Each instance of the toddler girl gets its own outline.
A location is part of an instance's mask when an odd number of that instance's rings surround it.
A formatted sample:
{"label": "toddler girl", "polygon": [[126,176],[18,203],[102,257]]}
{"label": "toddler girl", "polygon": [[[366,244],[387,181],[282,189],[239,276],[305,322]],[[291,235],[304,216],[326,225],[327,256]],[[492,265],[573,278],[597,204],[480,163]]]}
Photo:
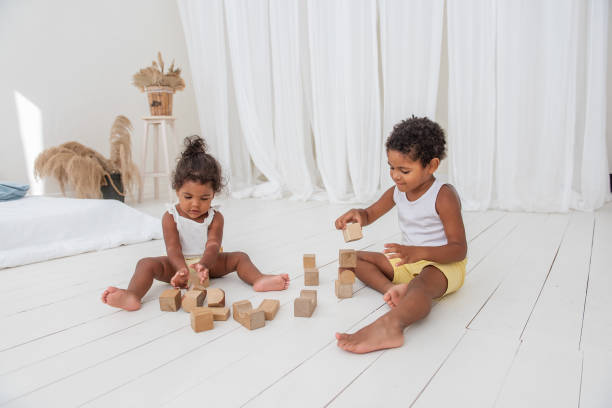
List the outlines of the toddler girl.
{"label": "toddler girl", "polygon": [[102,293],[102,301],[107,304],[127,310],[138,310],[141,306],[141,299],[151,287],[154,279],[170,283],[175,287],[187,288],[190,266],[196,273],[202,285],[209,277],[218,278],[236,270],[242,280],[252,285],[255,291],[285,290],[289,284],[288,274],[276,275],[264,275],[253,264],[247,254],[240,252],[221,252],[224,219],[221,213],[211,205],[212,199],[222,188],[221,168],[216,159],[206,152],[206,145],[203,139],[197,136],[192,136],[185,139],[186,148],[181,157],[173,175],[173,186],[178,198],[178,203],[172,206],[162,217],[162,226],[167,256],[145,258],[138,261],[134,274],[126,290],[110,286]]}

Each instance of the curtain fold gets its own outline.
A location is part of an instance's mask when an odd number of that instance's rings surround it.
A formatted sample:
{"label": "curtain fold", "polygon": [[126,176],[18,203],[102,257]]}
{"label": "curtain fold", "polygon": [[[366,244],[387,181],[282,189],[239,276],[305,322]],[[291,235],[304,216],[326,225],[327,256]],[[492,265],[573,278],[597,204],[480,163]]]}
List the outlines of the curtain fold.
{"label": "curtain fold", "polygon": [[373,199],[378,191],[381,153],[380,104],[378,62],[376,1],[372,0],[310,0],[308,4],[308,17],[312,97],[312,119],[317,161],[324,185],[330,200],[334,202],[349,200],[366,201]]}
{"label": "curtain fold", "polygon": [[492,0],[467,0],[460,2],[447,2],[449,69],[448,102],[449,116],[447,136],[448,145],[449,179],[459,192],[464,210],[484,210],[490,207],[493,193],[495,146],[496,97],[495,66],[496,53],[495,32],[496,4]]}
{"label": "curtain fold", "polygon": [[[379,0],[380,42],[383,92],[383,119],[381,147],[390,134],[394,125],[412,115],[429,118],[435,121],[442,44],[444,0]],[[386,152],[383,147],[381,161],[381,185],[385,188],[394,184],[389,176]]]}
{"label": "curtain fold", "polygon": [[212,0],[204,3],[196,0],[182,0],[178,2],[180,16],[182,21],[191,68],[194,91],[196,98],[198,115],[202,134],[211,149],[211,153],[218,159],[223,169],[224,176],[230,183],[229,187],[247,185],[252,183],[252,174],[248,152],[243,142],[239,127],[235,126],[236,116],[231,79],[226,51],[226,41],[223,4],[222,0]]}

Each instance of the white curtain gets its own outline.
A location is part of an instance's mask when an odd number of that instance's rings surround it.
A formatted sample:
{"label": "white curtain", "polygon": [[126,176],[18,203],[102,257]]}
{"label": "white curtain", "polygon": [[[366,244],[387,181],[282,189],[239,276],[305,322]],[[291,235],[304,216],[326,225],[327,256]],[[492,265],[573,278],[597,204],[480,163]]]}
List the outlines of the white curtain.
{"label": "white curtain", "polygon": [[[450,3],[448,9],[449,31],[449,130],[451,142],[451,181],[457,185],[467,208],[478,209],[493,207],[510,210],[543,211],[566,211],[570,208],[593,209],[601,206],[607,195],[607,170],[605,133],[605,76],[607,24],[607,5],[605,0],[544,0],[535,2],[527,0],[507,1],[499,0]],[[489,42],[495,37],[494,46]]]}
{"label": "white curtain", "polygon": [[224,177],[231,183],[230,187],[248,185],[252,183],[252,173],[248,151],[243,143],[240,129],[237,125],[233,88],[227,60],[224,14],[222,0],[212,0],[205,2],[194,0],[180,0],[178,4],[188,51],[202,135],[210,146],[212,154],[218,159],[223,169]]}
{"label": "white curtain", "polygon": [[447,5],[449,68],[448,102],[449,116],[447,137],[448,143],[449,177],[460,194],[464,210],[484,210],[490,207],[493,191],[495,135],[495,39],[496,2],[489,0],[467,0],[461,2],[449,1]]}
{"label": "white curtain", "polygon": [[[280,197],[287,193],[298,199],[311,199],[322,186],[330,201],[371,201],[381,188],[390,185],[383,145],[394,124],[413,115],[435,119],[443,26],[444,0],[216,0],[178,0],[187,41],[202,130],[236,187],[236,181],[247,183],[240,196]],[[464,208],[483,210],[489,208],[536,211],[566,211],[570,208],[595,209],[611,196],[608,192],[605,130],[606,124],[606,78],[608,15],[608,0],[464,0],[446,2],[449,58],[448,119],[449,177],[461,194]]]}
{"label": "white curtain", "polygon": [[[383,126],[381,146],[392,131],[394,125],[412,115],[423,116],[435,120],[437,100],[443,28],[444,0],[379,0],[380,29],[380,40],[383,92]],[[381,185],[387,187],[393,184],[389,176],[386,152],[383,147],[381,162]]]}
{"label": "white curtain", "polygon": [[377,28],[376,2],[372,0],[310,0],[308,4],[308,13],[313,114],[313,127],[318,165],[326,191],[331,201],[341,201],[355,198],[359,201],[369,201],[378,193],[381,144],[379,75],[378,67]]}

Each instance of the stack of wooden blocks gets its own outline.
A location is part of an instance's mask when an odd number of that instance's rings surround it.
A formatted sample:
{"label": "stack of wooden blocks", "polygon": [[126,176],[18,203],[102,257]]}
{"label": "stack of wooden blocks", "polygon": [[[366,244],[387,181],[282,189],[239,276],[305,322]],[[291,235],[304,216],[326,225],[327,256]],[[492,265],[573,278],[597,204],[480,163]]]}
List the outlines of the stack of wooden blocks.
{"label": "stack of wooden blocks", "polygon": [[314,254],[304,254],[303,257],[304,279],[304,286],[319,286],[319,272],[316,266],[316,260]]}
{"label": "stack of wooden blocks", "polygon": [[348,298],[352,297],[353,291],[353,285],[355,281],[355,269],[357,265],[357,255],[355,250],[349,249],[341,249],[339,252],[339,261],[338,278],[335,282],[335,293],[338,298]]}

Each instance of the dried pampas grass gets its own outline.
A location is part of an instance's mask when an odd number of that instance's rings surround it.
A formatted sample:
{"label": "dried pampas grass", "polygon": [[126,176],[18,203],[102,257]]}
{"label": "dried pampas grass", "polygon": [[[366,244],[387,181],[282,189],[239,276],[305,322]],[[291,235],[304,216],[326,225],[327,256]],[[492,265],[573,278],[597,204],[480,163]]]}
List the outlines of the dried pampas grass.
{"label": "dried pampas grass", "polygon": [[111,151],[111,158],[107,159],[96,151],[77,142],[68,142],[56,147],[52,147],[41,152],[34,163],[34,170],[36,178],[53,177],[58,180],[62,192],[65,196],[65,186],[70,185],[75,191],[78,198],[101,198],[100,185],[107,185],[105,175],[110,181],[110,175],[114,173],[121,173],[125,192],[117,192],[122,195],[126,192],[134,191],[143,182],[137,167],[131,158],[131,134],[132,126],[130,121],[124,116],[118,116],[115,120],[111,129],[110,139]]}
{"label": "dried pampas grass", "polygon": [[152,61],[151,66],[140,70],[135,74],[133,76],[133,84],[143,92],[146,87],[157,86],[164,86],[171,87],[173,90],[178,91],[183,90],[185,86],[184,80],[180,77],[181,69],[174,67],[174,59],[172,62],[167,72],[164,74],[164,62],[162,58],[161,52],[158,52],[158,61]]}

